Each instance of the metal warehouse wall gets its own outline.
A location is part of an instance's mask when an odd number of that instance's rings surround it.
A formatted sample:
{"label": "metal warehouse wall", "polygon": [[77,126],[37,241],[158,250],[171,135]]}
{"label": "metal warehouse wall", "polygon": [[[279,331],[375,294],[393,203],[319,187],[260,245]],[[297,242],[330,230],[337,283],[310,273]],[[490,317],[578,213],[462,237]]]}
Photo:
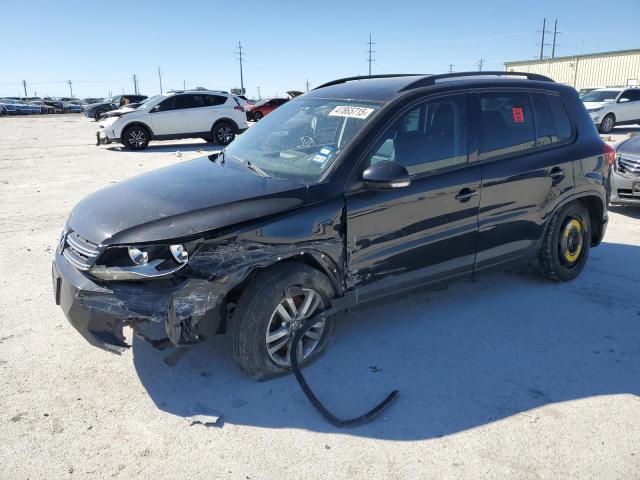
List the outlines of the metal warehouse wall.
{"label": "metal warehouse wall", "polygon": [[620,85],[640,85],[640,50],[626,51],[568,57],[558,57],[553,59],[509,62],[505,63],[505,71],[520,71],[545,75],[558,82],[570,85],[578,89],[589,87]]}

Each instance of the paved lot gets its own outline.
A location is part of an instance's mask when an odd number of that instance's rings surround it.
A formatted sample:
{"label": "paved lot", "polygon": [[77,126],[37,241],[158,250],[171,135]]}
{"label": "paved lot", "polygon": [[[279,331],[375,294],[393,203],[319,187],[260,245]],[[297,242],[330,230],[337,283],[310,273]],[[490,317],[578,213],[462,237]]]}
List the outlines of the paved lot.
{"label": "paved lot", "polygon": [[[200,141],[158,144],[141,153],[93,146],[95,123],[77,115],[0,118],[0,411],[0,478],[194,478],[273,479],[310,478],[631,479],[640,477],[640,210],[613,209],[605,244],[594,250],[584,274],[574,282],[560,285],[545,282],[532,267],[491,274],[443,290],[414,297],[350,316],[341,324],[335,344],[325,357],[307,370],[308,379],[331,408],[344,417],[362,412],[395,387],[401,395],[384,416],[361,428],[346,430],[333,429],[314,412],[290,376],[261,384],[246,379],[232,364],[227,338],[220,336],[191,350],[174,369],[161,362],[165,354],[135,340],[131,350],[120,357],[92,348],[70,327],[51,297],[50,272],[51,254],[66,217],[75,203],[96,189],[130,176],[198,156],[211,147]],[[184,416],[205,411],[220,412],[225,424],[220,428],[191,425]]]}

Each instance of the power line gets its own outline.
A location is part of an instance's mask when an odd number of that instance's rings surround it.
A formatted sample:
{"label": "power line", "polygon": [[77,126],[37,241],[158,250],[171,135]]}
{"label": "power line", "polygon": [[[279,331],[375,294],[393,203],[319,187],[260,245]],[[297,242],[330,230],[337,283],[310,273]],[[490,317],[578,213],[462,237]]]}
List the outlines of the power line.
{"label": "power line", "polygon": [[369,41],[367,43],[369,47],[368,50],[368,60],[367,58],[369,76],[371,76],[372,72],[372,64],[375,60],[372,54],[376,52],[371,48],[376,44],[372,41],[372,36],[370,33],[369,37]]}
{"label": "power line", "polygon": [[477,61],[478,71],[482,71],[484,63],[485,63],[485,59],[482,58]]}
{"label": "power line", "polygon": [[160,66],[159,65],[157,70],[159,81],[160,91],[161,95],[163,93],[162,80],[162,74]]}
{"label": "power line", "polygon": [[236,53],[238,56],[239,63],[240,69],[241,94],[245,95],[245,92],[243,80],[243,55],[247,55],[246,54],[242,49],[241,41],[238,41],[237,49]]}

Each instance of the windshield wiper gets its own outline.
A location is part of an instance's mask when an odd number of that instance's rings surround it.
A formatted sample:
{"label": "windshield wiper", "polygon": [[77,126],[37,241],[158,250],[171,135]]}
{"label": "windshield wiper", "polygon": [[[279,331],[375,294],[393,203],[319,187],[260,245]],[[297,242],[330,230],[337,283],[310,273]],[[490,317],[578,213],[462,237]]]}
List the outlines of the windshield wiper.
{"label": "windshield wiper", "polygon": [[263,177],[271,178],[270,177],[266,172],[256,165],[247,160],[242,159],[234,155],[231,155],[231,157],[241,163],[254,172]]}

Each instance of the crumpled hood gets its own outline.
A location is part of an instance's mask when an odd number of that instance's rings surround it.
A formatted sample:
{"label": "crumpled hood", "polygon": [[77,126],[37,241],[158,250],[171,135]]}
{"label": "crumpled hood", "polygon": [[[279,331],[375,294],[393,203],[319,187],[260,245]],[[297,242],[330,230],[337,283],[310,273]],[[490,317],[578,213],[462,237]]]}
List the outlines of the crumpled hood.
{"label": "crumpled hood", "polygon": [[100,190],[83,199],[74,209],[66,226],[86,239],[97,244],[130,244],[159,241],[196,235],[207,231],[282,212],[304,205],[307,186],[286,180],[259,176],[242,165],[229,160],[223,165],[210,161],[206,156],[137,176]]}

